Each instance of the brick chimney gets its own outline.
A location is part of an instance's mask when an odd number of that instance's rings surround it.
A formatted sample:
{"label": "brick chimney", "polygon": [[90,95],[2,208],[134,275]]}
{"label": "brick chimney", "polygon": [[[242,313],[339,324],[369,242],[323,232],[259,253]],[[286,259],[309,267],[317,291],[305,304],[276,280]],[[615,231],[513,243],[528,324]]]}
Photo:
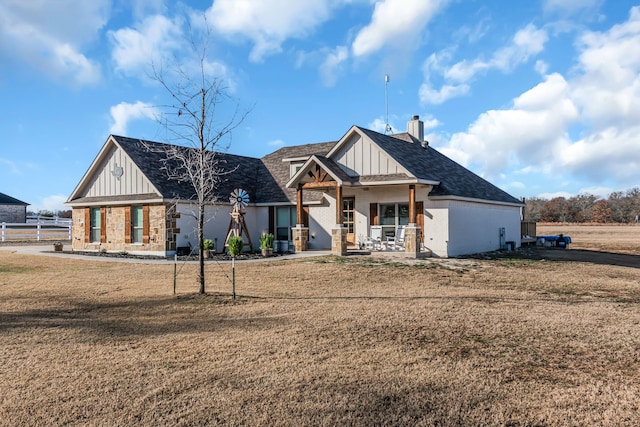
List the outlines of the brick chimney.
{"label": "brick chimney", "polygon": [[419,115],[413,115],[411,121],[407,122],[407,133],[408,133],[421,142],[424,141],[424,122],[419,119]]}

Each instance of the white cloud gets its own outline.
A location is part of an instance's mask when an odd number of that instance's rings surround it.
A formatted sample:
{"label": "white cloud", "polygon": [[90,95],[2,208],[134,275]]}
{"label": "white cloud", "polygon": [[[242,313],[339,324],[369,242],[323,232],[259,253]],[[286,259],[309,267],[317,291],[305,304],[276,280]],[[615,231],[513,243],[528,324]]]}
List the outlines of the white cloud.
{"label": "white cloud", "polygon": [[156,120],[158,116],[158,112],[156,108],[150,104],[144,103],[139,101],[134,104],[123,102],[115,106],[111,107],[110,112],[112,118],[114,122],[109,131],[111,134],[122,135],[127,135],[127,125],[131,120],[144,119]]}
{"label": "white cloud", "polygon": [[82,53],[81,49],[96,40],[100,29],[106,24],[110,10],[110,0],[98,0],[89,2],[82,0],[61,0],[54,2],[39,0],[27,1],[7,0],[0,3],[0,53],[17,58],[53,78],[69,80],[78,85],[93,84],[100,80],[101,74],[100,66]]}
{"label": "white cloud", "polygon": [[63,204],[66,202],[67,196],[57,194],[53,195],[47,196],[40,200],[37,204],[30,207],[30,210],[38,212],[39,211],[46,211],[55,212],[70,209]]}
{"label": "white cloud", "polygon": [[343,63],[348,59],[348,48],[345,46],[338,46],[336,49],[328,53],[324,61],[320,66],[320,74],[325,85],[328,87],[334,86]]}
{"label": "white cloud", "polygon": [[21,174],[21,170],[20,169],[16,163],[10,160],[2,158],[0,158],[0,165],[3,165],[2,170],[7,171],[12,174],[16,175],[20,175]]}
{"label": "white cloud", "polygon": [[572,94],[582,106],[584,117],[599,129],[620,125],[630,126],[640,122],[640,54],[640,7],[633,7],[630,12],[629,20],[622,24],[616,25],[606,32],[587,32],[580,39],[581,52],[577,69],[581,73],[575,80],[575,86]]}
{"label": "white cloud", "polygon": [[555,198],[562,197],[566,199],[567,199],[573,196],[574,195],[568,192],[564,192],[560,191],[561,192],[547,192],[541,193],[537,195],[538,198],[550,200]]}
{"label": "white cloud", "polygon": [[567,15],[571,15],[583,10],[592,10],[599,6],[604,0],[543,0],[543,9],[548,12],[556,12]]}
{"label": "white cloud", "polygon": [[423,119],[424,125],[424,129],[427,130],[433,129],[441,125],[441,123],[438,119],[431,116],[427,116],[429,117]]}
{"label": "white cloud", "polygon": [[[533,25],[529,24],[514,35],[510,44],[495,51],[489,60],[484,60],[480,57],[470,60],[462,60],[450,66],[445,65],[452,57],[453,53],[451,49],[430,55],[423,64],[425,79],[419,90],[419,97],[422,104],[440,104],[452,98],[462,96],[468,93],[470,89],[469,82],[478,74],[492,69],[496,69],[505,73],[513,71],[517,67],[542,51],[548,39],[546,30],[537,28]],[[434,88],[432,81],[434,75],[442,75],[444,82],[439,89]]]}
{"label": "white cloud", "polygon": [[266,56],[278,53],[282,50],[282,45],[288,38],[303,38],[312,32],[319,25],[329,19],[331,10],[341,2],[334,0],[314,0],[300,1],[280,0],[262,1],[240,0],[216,0],[206,13],[208,20],[218,32],[232,38],[243,37],[253,42],[253,47],[249,57],[251,61],[258,62],[262,61]]}
{"label": "white cloud", "polygon": [[566,147],[558,153],[559,159],[568,170],[578,175],[586,176],[595,182],[613,178],[629,187],[637,185],[640,168],[640,151],[638,141],[638,135],[640,135],[640,125],[621,129],[613,127],[592,134]]}
{"label": "white cloud", "polygon": [[514,181],[506,185],[507,188],[511,188],[519,190],[521,190],[526,188],[526,185],[523,183],[518,181]]}
{"label": "white cloud", "polygon": [[617,190],[609,187],[597,186],[593,186],[591,187],[586,187],[579,190],[578,194],[591,194],[601,198],[606,198],[612,193]]}
{"label": "white cloud", "polygon": [[[380,133],[386,133],[386,128],[387,124],[385,119],[383,118],[377,118],[370,122],[366,127]],[[392,125],[391,123],[392,119],[390,119],[390,123],[389,124],[391,128],[391,133],[399,133],[399,130]]]}
{"label": "white cloud", "polygon": [[[633,7],[628,20],[601,32],[585,32],[579,38],[577,64],[572,68],[570,79],[556,73],[545,76],[542,82],[514,99],[511,108],[484,112],[465,131],[453,134],[440,150],[463,164],[480,170],[483,175],[494,177],[508,170],[524,174],[545,174],[550,179],[569,179],[579,176],[595,183],[606,183],[618,188],[630,188],[637,185],[640,168],[640,151],[637,146],[640,133],[640,57],[635,53],[640,51],[640,7]],[[572,140],[571,131],[580,135]]]}
{"label": "white cloud", "polygon": [[172,61],[173,53],[180,48],[184,40],[180,22],[161,15],[152,15],[137,24],[135,28],[125,28],[114,31],[108,33],[113,45],[112,56],[116,69],[124,74],[129,76],[146,75],[152,63],[159,66],[168,60]]}
{"label": "white cloud", "polygon": [[470,87],[465,84],[456,85],[452,84],[445,84],[438,89],[434,88],[431,82],[431,77],[434,72],[437,74],[444,72],[445,68],[444,64],[452,58],[453,51],[450,49],[431,54],[425,61],[423,65],[423,71],[425,78],[419,89],[419,97],[421,104],[428,104],[435,105],[440,104],[452,98],[462,96],[469,92]]}
{"label": "white cloud", "polygon": [[507,168],[527,163],[542,164],[553,161],[555,153],[568,144],[567,127],[578,119],[578,110],[568,97],[569,87],[565,79],[560,74],[551,74],[545,81],[513,100],[513,109],[493,110],[484,113],[469,127],[468,131],[454,134],[447,145],[441,151],[464,165],[474,165],[481,168],[483,175],[494,177]]}
{"label": "white cloud", "polygon": [[136,0],[132,2],[132,7],[133,15],[139,19],[147,15],[152,14],[157,14],[162,13],[166,11],[166,7],[163,0]]}
{"label": "white cloud", "polygon": [[437,89],[433,88],[428,82],[423,82],[420,87],[419,92],[419,98],[422,104],[435,104],[433,105],[441,104],[450,99],[468,94],[470,88],[467,84],[458,85],[444,85]]}
{"label": "white cloud", "polygon": [[476,59],[472,61],[461,61],[445,71],[444,75],[446,79],[456,82],[466,82],[475,76],[479,72],[491,69],[497,69],[504,72],[510,72],[517,66],[525,62],[543,50],[545,44],[548,40],[548,36],[545,29],[537,29],[534,25],[530,24],[515,34],[510,44],[496,51],[488,62],[480,59]]}
{"label": "white cloud", "polygon": [[390,44],[396,47],[400,45],[411,45],[429,22],[448,2],[444,0],[381,0],[376,2],[370,24],[359,31],[352,45],[352,51],[355,57],[365,56],[376,52]]}
{"label": "white cloud", "polygon": [[275,140],[273,140],[268,142],[267,145],[271,147],[278,148],[279,148],[285,145],[285,143],[283,140],[279,139]]}
{"label": "white cloud", "polygon": [[547,74],[549,66],[545,61],[541,60],[537,60],[535,64],[535,71],[541,75],[543,75]]}

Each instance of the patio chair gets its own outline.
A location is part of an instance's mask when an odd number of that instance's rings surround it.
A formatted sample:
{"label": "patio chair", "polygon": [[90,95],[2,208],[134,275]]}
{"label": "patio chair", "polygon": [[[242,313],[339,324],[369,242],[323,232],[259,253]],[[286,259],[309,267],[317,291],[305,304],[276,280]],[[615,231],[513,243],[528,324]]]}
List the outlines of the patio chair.
{"label": "patio chair", "polygon": [[396,230],[395,236],[387,236],[387,250],[405,250],[404,241],[404,236],[405,228],[403,225],[398,227]]}
{"label": "patio chair", "polygon": [[367,237],[364,244],[365,249],[372,250],[382,250],[382,226],[370,226],[370,236]]}

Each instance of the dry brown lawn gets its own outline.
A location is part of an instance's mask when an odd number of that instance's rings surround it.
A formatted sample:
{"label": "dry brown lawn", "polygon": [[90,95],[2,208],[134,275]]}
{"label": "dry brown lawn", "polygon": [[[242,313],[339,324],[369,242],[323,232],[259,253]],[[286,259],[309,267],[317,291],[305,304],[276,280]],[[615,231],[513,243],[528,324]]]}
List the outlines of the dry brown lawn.
{"label": "dry brown lawn", "polygon": [[[186,264],[179,273],[177,297],[172,295],[172,265],[133,264],[19,255],[0,250],[0,425],[509,425],[640,425],[640,252],[637,247],[640,227],[624,227],[617,234],[637,233],[626,254],[631,266],[554,257],[560,250],[535,250],[538,259],[529,259],[514,251],[512,258],[448,260],[422,260],[409,265],[392,258],[357,256],[237,263],[237,302],[230,299],[230,264],[207,264],[209,296],[196,296],[196,265]],[[573,238],[575,247],[562,255],[617,250],[620,239],[591,239],[591,231],[558,228]]]}

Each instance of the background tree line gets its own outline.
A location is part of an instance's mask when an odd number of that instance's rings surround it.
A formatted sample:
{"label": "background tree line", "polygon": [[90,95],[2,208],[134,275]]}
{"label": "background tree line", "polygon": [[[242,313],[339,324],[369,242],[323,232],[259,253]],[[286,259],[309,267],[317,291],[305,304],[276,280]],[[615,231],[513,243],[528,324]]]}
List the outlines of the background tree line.
{"label": "background tree line", "polygon": [[550,200],[539,198],[532,198],[525,201],[526,205],[524,217],[525,221],[545,222],[606,223],[635,223],[639,221],[640,213],[640,186],[626,191],[613,192],[606,199],[597,197],[591,194],[585,193],[569,198],[557,197]]}

